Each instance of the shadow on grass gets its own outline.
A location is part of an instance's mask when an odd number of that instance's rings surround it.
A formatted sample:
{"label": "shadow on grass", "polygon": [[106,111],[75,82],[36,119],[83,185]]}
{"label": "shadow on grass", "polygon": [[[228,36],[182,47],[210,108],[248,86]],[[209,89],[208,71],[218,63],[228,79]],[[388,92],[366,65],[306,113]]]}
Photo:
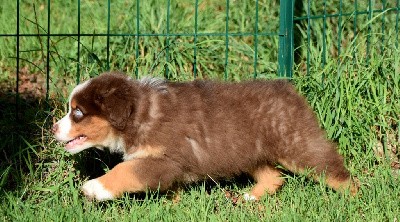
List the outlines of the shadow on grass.
{"label": "shadow on grass", "polygon": [[0,134],[1,138],[0,147],[0,188],[4,190],[13,190],[18,189],[18,186],[23,179],[24,174],[29,173],[34,165],[36,155],[34,155],[41,147],[39,142],[42,138],[42,127],[47,127],[46,119],[49,112],[47,112],[49,106],[43,102],[43,99],[35,97],[26,98],[22,97],[19,98],[17,108],[16,94],[5,87],[1,87],[0,94]]}
{"label": "shadow on grass", "polygon": [[81,179],[93,179],[103,175],[109,170],[119,163],[123,161],[122,159],[122,155],[114,153],[111,153],[107,150],[102,151],[94,148],[91,148],[86,150],[79,154],[70,157],[77,161],[73,167],[80,172]]}
{"label": "shadow on grass", "polygon": [[[5,192],[0,192],[0,196],[4,195],[6,192],[19,191],[27,184],[27,180],[40,179],[38,178],[30,178],[40,175],[36,173],[38,162],[50,162],[54,161],[55,156],[48,153],[41,153],[50,142],[54,140],[49,130],[56,119],[52,116],[51,107],[57,107],[54,100],[47,103],[44,96],[31,96],[21,95],[17,102],[15,90],[10,87],[0,87],[0,94],[0,190]],[[71,156],[76,164],[74,167],[82,173],[80,175],[82,180],[86,178],[92,179],[104,174],[106,168],[110,169],[122,161],[121,156],[100,151],[91,149],[79,155]]]}

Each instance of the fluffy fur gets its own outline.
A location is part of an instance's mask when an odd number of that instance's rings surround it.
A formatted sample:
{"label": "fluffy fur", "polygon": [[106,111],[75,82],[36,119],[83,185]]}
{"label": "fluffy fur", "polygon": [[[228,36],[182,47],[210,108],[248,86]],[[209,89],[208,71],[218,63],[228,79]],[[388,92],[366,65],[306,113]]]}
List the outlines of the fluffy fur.
{"label": "fluffy fur", "polygon": [[280,169],[275,167],[279,165],[296,174],[308,169],[313,169],[312,177],[318,180],[323,172],[326,183],[337,191],[350,188],[353,193],[357,188],[352,185],[349,173],[344,167],[342,157],[338,154],[334,145],[325,138],[324,131],[320,129],[316,118],[305,99],[299,95],[291,84],[283,80],[266,81],[252,81],[240,83],[219,83],[208,81],[197,81],[181,83],[171,83],[158,79],[147,78],[140,81],[132,80],[123,74],[114,72],[100,75],[77,86],[70,95],[68,114],[53,126],[54,135],[58,140],[66,143],[66,150],[72,153],[76,153],[91,147],[104,148],[124,154],[124,161],[102,176],[83,185],[84,195],[100,200],[117,198],[125,192],[137,192],[153,189],[168,190],[175,184],[192,182],[211,177],[215,179],[231,177],[244,173],[253,177],[256,183],[250,194],[244,195],[247,200],[257,200],[266,192],[273,194],[284,183]]}

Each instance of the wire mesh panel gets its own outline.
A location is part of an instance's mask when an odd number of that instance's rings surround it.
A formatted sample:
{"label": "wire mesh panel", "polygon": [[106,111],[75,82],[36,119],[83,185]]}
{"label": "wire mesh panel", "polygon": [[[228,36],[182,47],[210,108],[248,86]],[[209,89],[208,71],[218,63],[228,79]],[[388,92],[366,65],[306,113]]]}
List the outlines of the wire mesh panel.
{"label": "wire mesh panel", "polygon": [[357,1],[352,2],[339,0],[331,1],[307,1],[298,2],[294,20],[296,27],[296,37],[305,40],[295,46],[296,51],[295,55],[299,65],[304,67],[304,71],[308,74],[319,70],[323,70],[329,61],[336,61],[339,65],[338,72],[340,73],[344,63],[360,64],[369,65],[371,58],[381,57],[397,49],[399,40],[398,38],[399,34],[398,26],[399,20],[399,1],[374,1],[370,0],[366,1]]}
{"label": "wire mesh panel", "polygon": [[398,49],[399,0],[391,1],[358,1],[350,2],[339,0],[311,1],[307,0],[299,1],[288,0],[274,1],[261,0],[227,1],[206,0],[160,1],[153,0],[139,1],[112,0],[96,1],[55,1],[45,0],[29,2],[19,0],[14,2],[6,1],[2,7],[1,19],[8,22],[0,27],[0,44],[3,49],[0,53],[0,60],[2,65],[0,82],[6,78],[9,90],[17,95],[16,104],[23,93],[24,80],[28,75],[40,79],[39,93],[47,100],[52,97],[66,96],[67,92],[75,85],[83,80],[108,70],[120,70],[138,78],[146,75],[161,76],[175,81],[200,78],[236,81],[254,78],[272,78],[278,75],[291,77],[294,65],[300,73],[324,72],[326,66],[334,61],[340,64],[338,70],[339,74],[344,63],[353,63],[369,65],[371,58],[384,57],[386,53]]}
{"label": "wire mesh panel", "polygon": [[[17,101],[25,93],[21,91],[21,76],[37,76],[45,81],[41,86],[46,102],[51,97],[64,96],[75,85],[83,80],[108,70],[121,70],[137,78],[148,75],[165,77],[171,80],[182,80],[199,78],[220,79],[235,81],[254,78],[270,78],[278,74],[278,43],[280,37],[287,36],[287,32],[283,33],[279,31],[280,10],[290,11],[292,8],[280,7],[279,1],[254,0],[236,1],[195,0],[173,1],[169,0],[131,1],[118,0],[90,1],[55,1],[45,0],[29,2],[19,0],[14,2],[7,1],[1,16],[10,22],[0,29],[0,41],[11,43],[1,55],[0,59],[6,68],[2,70],[1,75],[13,80],[10,90],[16,93]],[[285,25],[291,23],[290,14],[284,13],[287,19]],[[290,5],[292,1],[284,0],[285,4]],[[285,42],[286,46],[290,46],[290,40]],[[292,53],[286,49],[285,53]]]}

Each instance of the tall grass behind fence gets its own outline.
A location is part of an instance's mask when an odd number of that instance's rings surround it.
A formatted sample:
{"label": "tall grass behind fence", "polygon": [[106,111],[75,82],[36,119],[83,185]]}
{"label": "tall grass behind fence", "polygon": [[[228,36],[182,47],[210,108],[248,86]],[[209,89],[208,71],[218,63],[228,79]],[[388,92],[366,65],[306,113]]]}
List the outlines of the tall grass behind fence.
{"label": "tall grass behind fence", "polygon": [[399,154],[400,122],[400,105],[399,101],[400,85],[399,28],[399,0],[385,1],[360,0],[350,1],[335,0],[325,1],[296,1],[294,24],[294,74],[300,82],[302,93],[314,99],[310,101],[318,116],[325,128],[329,128],[328,137],[338,141],[341,148],[350,151],[354,157],[357,153],[370,154],[392,160],[397,159]]}
{"label": "tall grass behind fence", "polygon": [[[240,80],[248,78],[274,76],[278,71],[278,59],[290,64],[292,57],[278,58],[279,36],[294,34],[294,45],[288,42],[288,53],[294,54],[296,64],[302,66],[308,75],[311,69],[323,69],[331,61],[369,64],[371,57],[382,56],[398,47],[399,0],[359,1],[349,2],[340,0],[326,1],[295,1],[292,9],[293,1],[268,1],[264,0],[228,1],[205,0],[201,1],[126,1],[122,0],[110,1],[58,1],[43,0],[34,2],[24,1],[6,1],[0,8],[0,19],[8,22],[0,27],[0,58],[2,70],[0,79],[20,78],[15,69],[45,75],[47,79],[46,91],[51,92],[50,88],[57,89],[57,83],[68,80],[70,84],[78,83],[86,75],[94,76],[101,72],[112,69],[118,69],[137,76],[150,75],[162,75],[170,79],[207,78],[233,80]],[[294,24],[282,23],[281,15],[294,9]],[[14,80],[15,85],[21,81]]]}
{"label": "tall grass behind fence", "polygon": [[[388,0],[376,1],[369,0],[363,1],[358,0],[352,1],[333,0],[331,1],[311,1],[296,1],[294,22],[295,24],[295,54],[297,65],[300,65],[308,75],[312,71],[321,71],[331,62],[336,61],[339,65],[338,74],[345,68],[345,64],[358,64],[366,66],[371,65],[371,60],[384,57],[392,54],[398,51],[399,39],[399,0],[386,1]],[[393,68],[398,64],[392,63]]]}
{"label": "tall grass behind fence", "polygon": [[[277,74],[278,21],[279,1],[215,1],[211,0],[197,1],[126,1],[122,0],[110,1],[41,1],[33,2],[21,1],[7,1],[2,7],[1,19],[9,21],[0,30],[0,46],[4,49],[0,53],[2,64],[2,78],[14,78],[17,66],[20,73],[25,67],[32,73],[48,76],[51,81],[47,87],[50,93],[57,91],[59,82],[74,84],[82,80],[84,75],[94,76],[103,71],[117,69],[139,77],[145,75],[162,75],[168,78],[178,80],[190,78],[204,78],[236,80]],[[248,17],[249,12],[255,16]]]}

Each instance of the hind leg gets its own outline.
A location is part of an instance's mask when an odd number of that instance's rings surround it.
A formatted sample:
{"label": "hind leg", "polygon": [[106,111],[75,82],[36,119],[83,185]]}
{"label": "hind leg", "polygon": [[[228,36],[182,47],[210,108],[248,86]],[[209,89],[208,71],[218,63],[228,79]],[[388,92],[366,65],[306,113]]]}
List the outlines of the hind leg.
{"label": "hind leg", "polygon": [[344,166],[343,159],[334,149],[327,148],[329,149],[316,149],[316,151],[308,153],[303,153],[302,155],[298,155],[294,158],[288,160],[282,159],[278,162],[287,169],[294,173],[305,173],[306,170],[312,170],[310,176],[314,179],[318,181],[324,180],[327,185],[337,191],[343,192],[345,190],[350,189],[351,194],[355,194],[358,188],[352,181],[349,174],[348,170]]}
{"label": "hind leg", "polygon": [[[327,163],[325,176],[325,181],[327,185],[335,190],[340,192],[344,192],[349,189],[351,195],[353,195],[353,196],[357,193],[358,189],[358,185],[351,179],[349,171],[344,167],[343,161],[341,157],[338,153],[337,155],[339,156],[338,160],[340,160],[340,165],[338,165],[338,161],[333,161],[333,163],[329,162]],[[317,175],[317,180],[321,180],[322,177],[321,177]]]}
{"label": "hind leg", "polygon": [[358,191],[358,185],[352,180],[350,176],[346,177],[347,178],[342,178],[328,175],[325,180],[325,181],[329,187],[333,188],[335,190],[340,192],[344,192],[347,190],[349,190],[351,195],[354,196]]}
{"label": "hind leg", "polygon": [[256,182],[256,184],[252,189],[250,193],[251,194],[245,194],[244,197],[245,200],[259,200],[265,193],[266,192],[270,194],[274,194],[283,184],[284,180],[281,176],[281,171],[277,169],[270,165],[265,165],[263,166],[258,168],[251,174]]}

